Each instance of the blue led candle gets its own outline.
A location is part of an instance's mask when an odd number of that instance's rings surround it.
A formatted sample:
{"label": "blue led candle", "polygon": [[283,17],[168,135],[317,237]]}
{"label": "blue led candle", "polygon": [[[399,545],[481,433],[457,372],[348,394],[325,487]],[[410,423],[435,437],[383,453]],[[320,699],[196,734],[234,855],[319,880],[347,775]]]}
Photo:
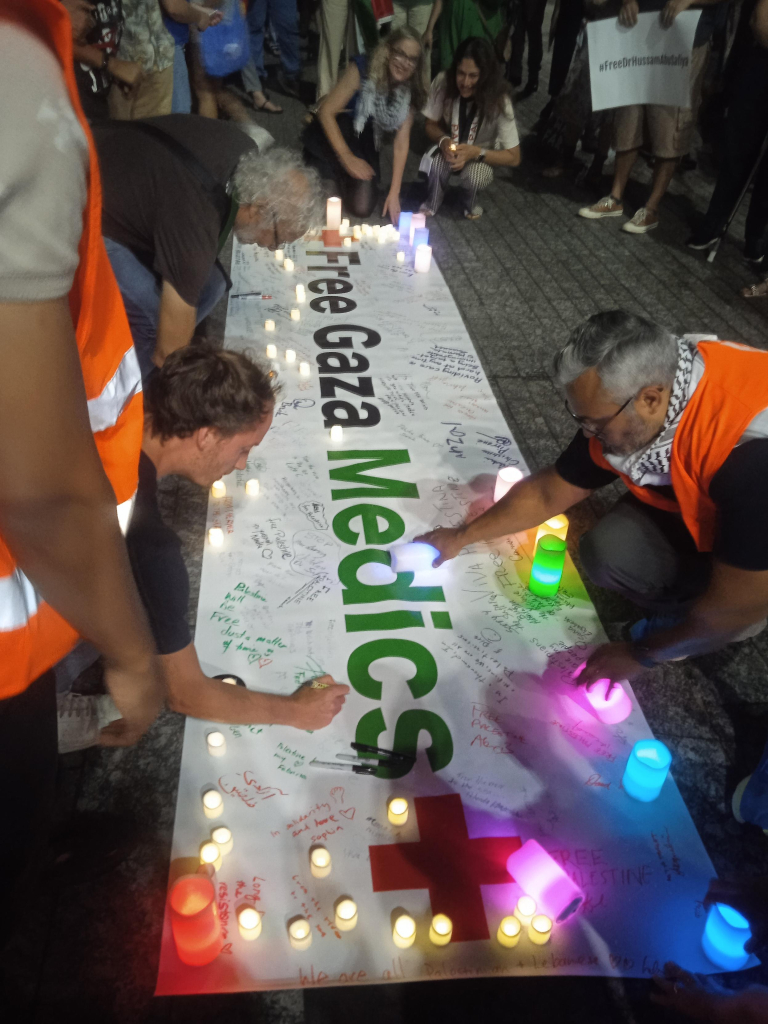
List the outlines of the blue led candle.
{"label": "blue led candle", "polygon": [[668,773],[672,758],[669,749],[661,742],[654,739],[640,740],[635,744],[628,760],[622,780],[623,789],[632,797],[643,802],[654,801],[658,796]]}
{"label": "blue led candle", "polygon": [[390,549],[391,563],[391,568],[395,573],[406,572],[417,572],[432,568],[434,560],[439,557],[440,552],[433,546],[423,542],[412,542],[394,546]]}
{"label": "blue led candle", "polygon": [[398,223],[398,229],[401,241],[409,241],[410,236],[412,216],[413,216],[412,212],[401,212]]}
{"label": "blue led candle", "polygon": [[749,956],[744,949],[744,945],[751,937],[751,931],[747,919],[735,909],[725,904],[716,903],[709,910],[702,939],[702,943],[705,954],[716,966],[728,971],[741,969],[748,962]]}
{"label": "blue led candle", "polygon": [[567,546],[565,540],[552,534],[545,534],[540,537],[535,550],[529,583],[529,589],[533,594],[543,597],[551,597],[557,595],[564,566]]}
{"label": "blue led candle", "polygon": [[414,249],[421,244],[427,245],[429,241],[429,229],[425,228],[418,228],[414,231],[413,240],[413,245]]}

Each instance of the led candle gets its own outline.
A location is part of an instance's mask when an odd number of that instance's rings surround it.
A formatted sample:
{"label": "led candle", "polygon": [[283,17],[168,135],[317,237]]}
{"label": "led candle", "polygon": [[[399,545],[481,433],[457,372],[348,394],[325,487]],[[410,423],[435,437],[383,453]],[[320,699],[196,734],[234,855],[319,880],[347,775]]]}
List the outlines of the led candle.
{"label": "led candle", "polygon": [[437,946],[444,946],[449,944],[451,940],[453,927],[451,919],[443,914],[437,914],[433,916],[429,932],[429,938],[432,943]]}
{"label": "led candle", "polygon": [[334,424],[330,429],[330,438],[331,442],[336,443],[342,443],[343,439],[343,427],[339,424]]}
{"label": "led candle", "polygon": [[432,250],[429,245],[422,244],[417,247],[415,252],[414,269],[416,272],[425,273],[429,271],[431,264],[431,258]]}
{"label": "led candle", "polygon": [[277,356],[277,349],[275,344],[268,344],[266,347],[266,354],[267,358],[271,359],[275,359]]}
{"label": "led candle", "polygon": [[300,376],[307,378],[311,376],[311,368],[309,362],[302,361],[299,365],[299,370]]}
{"label": "led candle", "polygon": [[409,233],[409,243],[413,245],[414,234],[417,229],[424,228],[426,225],[426,218],[425,214],[419,213],[414,213],[412,215]]}
{"label": "led candle", "polygon": [[404,263],[405,259],[405,252],[401,250],[399,251],[398,251],[396,255],[396,259],[398,263]]}
{"label": "led candle", "polygon": [[342,218],[340,225],[340,230],[343,235],[348,234],[350,225],[349,218]]}
{"label": "led candle", "polygon": [[295,286],[296,300],[301,303],[305,302],[306,298],[305,286],[300,283]]}
{"label": "led candle", "polygon": [[295,350],[291,349],[286,349],[285,354],[285,362],[289,364],[293,364],[296,360],[296,354]]}
{"label": "led candle", "polygon": [[529,589],[531,593],[543,597],[552,597],[557,594],[564,567],[567,546],[565,540],[550,534],[544,534],[536,546],[529,582]]}
{"label": "led candle", "polygon": [[222,856],[229,854],[233,848],[233,836],[231,830],[223,825],[212,830],[211,836],[212,840],[219,849]]}
{"label": "led candle", "polygon": [[202,799],[204,813],[207,818],[218,818],[223,812],[223,799],[221,793],[217,790],[212,789],[205,792]]}
{"label": "led candle", "polygon": [[727,971],[739,970],[748,962],[749,954],[745,952],[744,945],[752,937],[748,920],[734,908],[721,903],[716,903],[710,907],[705,925],[702,941],[703,948],[706,955],[715,965]]}
{"label": "led candle", "polygon": [[294,268],[294,261],[289,258],[284,258],[283,265],[286,272],[293,272]]}
{"label": "led candle", "polygon": [[537,545],[541,537],[547,534],[553,535],[565,541],[567,536],[569,521],[565,515],[558,515],[546,521],[538,527],[535,539],[535,545]]}
{"label": "led candle", "polygon": [[226,483],[221,479],[214,481],[211,487],[211,493],[214,498],[220,498],[226,496]]}
{"label": "led candle", "polygon": [[179,877],[171,889],[169,897],[171,926],[178,955],[182,962],[191,966],[202,966],[211,962],[221,951],[223,944],[220,922],[213,883],[205,874],[194,874]]}
{"label": "led candle", "polygon": [[310,868],[312,876],[316,878],[325,878],[331,873],[332,861],[329,851],[323,847],[316,847],[310,853]]}
{"label": "led candle", "polygon": [[537,908],[543,913],[559,922],[569,917],[580,905],[584,898],[582,890],[574,883],[570,877],[536,840],[529,840],[507,859],[507,869],[526,894],[536,903],[530,910],[531,918]]}
{"label": "led candle", "polygon": [[[270,332],[274,332],[276,328],[275,321],[271,319],[266,319],[264,325],[265,331]],[[271,357],[269,349],[275,349],[275,346],[269,345],[267,351],[267,355]]]}
{"label": "led candle", "polygon": [[370,236],[372,233],[371,226],[365,222],[362,226],[362,234],[365,236]]}
{"label": "led candle", "polygon": [[504,467],[498,472],[495,484],[493,501],[497,502],[518,482],[523,478],[523,474],[521,470],[516,467]]}
{"label": "led candle", "polygon": [[350,931],[354,929],[358,922],[358,909],[356,903],[350,898],[343,898],[337,903],[335,911],[335,923],[337,928],[341,931]]}
{"label": "led candle", "polygon": [[531,942],[538,945],[543,945],[549,942],[551,936],[552,926],[552,920],[544,914],[534,916],[528,928],[528,936]]}
{"label": "led candle", "polygon": [[410,231],[413,214],[410,212],[401,212],[398,223],[398,230],[401,238],[410,238]]}
{"label": "led candle", "polygon": [[260,485],[259,480],[255,478],[252,478],[246,481],[245,490],[247,495],[253,497],[259,496],[260,491]]}
{"label": "led candle", "polygon": [[200,862],[204,865],[212,865],[215,870],[220,870],[222,866],[222,859],[220,850],[215,842],[207,841],[201,845],[200,852]]}
{"label": "led candle", "polygon": [[226,741],[224,735],[219,731],[215,731],[208,734],[206,738],[208,751],[213,756],[220,757],[224,755],[226,751]]}
{"label": "led candle", "polygon": [[378,241],[380,245],[386,244],[388,240],[388,235],[385,230],[381,230],[378,235]]}
{"label": "led candle", "polygon": [[361,240],[362,234],[362,229],[360,225],[354,225],[352,231],[353,239],[357,241]]}
{"label": "led candle", "polygon": [[276,249],[274,254],[275,258],[278,263],[282,263],[284,259],[284,250],[281,248]]}
{"label": "led candle", "polygon": [[237,915],[238,923],[238,928],[240,936],[247,941],[255,940],[261,933],[262,924],[260,915],[253,907],[244,907],[239,910]]}
{"label": "led candle", "polygon": [[333,230],[338,230],[341,224],[342,203],[340,197],[331,197],[327,200],[326,217],[326,228]]}
{"label": "led candle", "polygon": [[407,799],[396,797],[390,800],[388,804],[388,819],[390,823],[398,826],[402,826],[407,822],[409,809]]}
{"label": "led candle", "polygon": [[390,565],[393,572],[414,572],[431,569],[435,559],[439,557],[440,552],[431,545],[423,542],[413,542],[404,544],[396,545],[390,549]]}
{"label": "led candle", "polygon": [[518,900],[514,912],[515,917],[523,924],[528,925],[532,919],[536,912],[537,907],[535,899],[527,895],[523,895]]}
{"label": "led candle", "polygon": [[519,919],[514,916],[507,916],[500,922],[497,934],[497,940],[499,944],[507,948],[512,948],[517,945],[520,937],[522,925]]}
{"label": "led candle", "polygon": [[610,684],[610,679],[599,679],[588,686],[584,684],[580,687],[587,701],[598,720],[605,724],[611,725],[623,722],[631,714],[633,706],[631,699],[620,682],[614,682],[609,694],[606,698],[606,693]]}
{"label": "led candle", "polygon": [[292,948],[298,951],[304,951],[310,947],[312,940],[312,935],[310,926],[305,917],[299,917],[291,921],[288,928],[289,940]]}
{"label": "led candle", "polygon": [[372,225],[372,232],[374,237],[378,239],[381,231],[381,225],[377,224]]}
{"label": "led candle", "polygon": [[420,245],[428,245],[429,239],[429,231],[426,227],[415,229],[413,236],[413,246],[417,247]]}
{"label": "led candle", "polygon": [[290,310],[290,317],[292,321],[299,321],[301,317],[300,310],[295,307]]}
{"label": "led candle", "polygon": [[395,921],[393,929],[393,941],[398,948],[404,949],[412,946],[415,940],[416,930],[416,925],[414,919],[407,914],[401,914]]}
{"label": "led candle", "polygon": [[223,545],[224,534],[221,528],[213,527],[209,529],[208,534],[209,544],[214,547],[219,547]]}
{"label": "led candle", "polygon": [[233,685],[238,685],[238,677],[232,676],[220,676],[214,678],[218,678],[226,684]]}
{"label": "led candle", "polygon": [[352,242],[352,238],[349,236],[345,236],[343,240],[343,246],[346,247],[351,247]]}
{"label": "led candle", "polygon": [[622,786],[631,797],[644,802],[650,802],[657,798],[667,776],[671,762],[671,753],[663,743],[655,739],[639,740],[634,746],[628,760],[622,780]]}

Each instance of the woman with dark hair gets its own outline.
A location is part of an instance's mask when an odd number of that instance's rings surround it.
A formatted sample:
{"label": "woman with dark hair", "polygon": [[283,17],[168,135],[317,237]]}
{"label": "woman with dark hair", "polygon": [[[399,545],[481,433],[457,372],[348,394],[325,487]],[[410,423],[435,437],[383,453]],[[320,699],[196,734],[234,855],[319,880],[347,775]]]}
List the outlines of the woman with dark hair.
{"label": "woman with dark hair", "polygon": [[458,175],[458,182],[463,192],[464,215],[470,219],[478,219],[484,210],[476,202],[477,192],[489,186],[493,178],[493,166],[519,166],[521,159],[518,134],[512,104],[492,44],[483,38],[473,37],[462,42],[456,50],[451,68],[435,77],[425,111],[427,137],[436,145],[423,157],[421,169],[428,171],[428,198],[420,209],[429,216],[437,213],[452,175]]}
{"label": "woman with dark hair", "polygon": [[346,209],[355,216],[368,217],[373,210],[376,200],[376,183],[380,178],[379,150],[385,133],[395,133],[392,180],[382,213],[397,223],[400,213],[400,191],[408,150],[414,108],[420,109],[424,101],[423,68],[424,54],[420,38],[411,28],[403,27],[392,32],[376,48],[369,59],[364,56],[354,57],[344,74],[322,103],[315,118],[303,134],[305,162],[316,167],[324,179],[332,179],[338,184]]}

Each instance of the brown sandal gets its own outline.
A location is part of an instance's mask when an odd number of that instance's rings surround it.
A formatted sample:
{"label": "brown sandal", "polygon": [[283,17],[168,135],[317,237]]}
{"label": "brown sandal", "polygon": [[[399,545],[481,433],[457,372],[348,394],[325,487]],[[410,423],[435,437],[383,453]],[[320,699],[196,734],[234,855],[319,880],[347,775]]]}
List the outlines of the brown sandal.
{"label": "brown sandal", "polygon": [[768,278],[760,283],[749,286],[742,289],[741,292],[742,297],[749,299],[754,298],[759,298],[768,297]]}
{"label": "brown sandal", "polygon": [[264,102],[260,104],[257,104],[252,93],[251,103],[255,111],[271,114],[283,114],[283,108],[273,103],[268,94],[264,93]]}

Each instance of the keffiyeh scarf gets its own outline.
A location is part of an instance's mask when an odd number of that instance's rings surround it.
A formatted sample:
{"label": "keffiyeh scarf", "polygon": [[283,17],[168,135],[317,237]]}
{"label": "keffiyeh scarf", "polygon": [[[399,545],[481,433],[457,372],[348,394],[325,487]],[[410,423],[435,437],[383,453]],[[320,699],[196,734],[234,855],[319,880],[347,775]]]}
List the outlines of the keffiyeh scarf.
{"label": "keffiyeh scarf", "polygon": [[380,92],[374,82],[368,77],[361,86],[353,123],[354,129],[357,135],[361,134],[369,118],[373,121],[374,140],[376,149],[380,149],[383,134],[397,131],[407,118],[411,100],[411,91],[407,85],[398,85],[390,92]]}

